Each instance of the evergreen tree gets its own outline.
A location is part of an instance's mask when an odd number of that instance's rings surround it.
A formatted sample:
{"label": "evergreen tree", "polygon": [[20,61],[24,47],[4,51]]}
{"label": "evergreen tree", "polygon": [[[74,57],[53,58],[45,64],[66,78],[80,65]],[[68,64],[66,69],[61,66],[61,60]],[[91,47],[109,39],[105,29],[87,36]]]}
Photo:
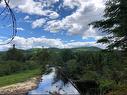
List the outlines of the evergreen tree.
{"label": "evergreen tree", "polygon": [[115,47],[123,49],[126,49],[127,47],[127,0],[108,0],[106,3],[106,7],[104,13],[105,11],[104,18],[105,19],[98,21],[93,22],[89,25],[93,25],[95,29],[96,28],[99,28],[102,32],[106,32],[108,35],[108,36],[103,38],[97,41],[100,43],[108,43],[108,45],[109,43],[108,48],[113,49]]}
{"label": "evergreen tree", "polygon": [[73,57],[73,52],[69,49],[65,49],[61,52],[60,56],[62,57],[63,62],[67,62],[68,60],[73,59],[74,55]]}
{"label": "evergreen tree", "polygon": [[44,63],[42,64],[49,62],[50,60],[50,51],[49,53],[48,49],[43,49],[38,52],[37,53],[34,57],[33,55],[34,58],[33,59],[37,60],[40,64]]}
{"label": "evergreen tree", "polygon": [[13,47],[14,48],[9,49],[6,53],[5,59],[8,60],[13,60],[20,61],[24,61],[24,55],[21,50],[16,49],[14,44]]}

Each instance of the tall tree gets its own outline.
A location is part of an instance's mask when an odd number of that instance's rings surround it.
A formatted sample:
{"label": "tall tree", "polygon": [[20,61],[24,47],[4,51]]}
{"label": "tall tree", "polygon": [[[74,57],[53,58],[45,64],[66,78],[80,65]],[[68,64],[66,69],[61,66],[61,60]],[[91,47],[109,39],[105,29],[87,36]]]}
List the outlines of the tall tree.
{"label": "tall tree", "polygon": [[24,61],[24,55],[21,50],[15,48],[15,44],[14,43],[13,48],[9,49],[6,53],[5,59],[8,60],[22,61]]}
{"label": "tall tree", "polygon": [[105,32],[109,35],[97,41],[100,43],[106,43],[110,44],[108,46],[108,48],[113,49],[116,47],[119,48],[123,49],[127,49],[127,0],[107,0],[106,5],[105,3],[106,7],[105,10],[104,19],[103,19],[99,21],[91,22],[93,23],[89,24],[94,26],[94,28],[98,28],[103,32]]}
{"label": "tall tree", "polygon": [[73,57],[73,53],[71,49],[65,49],[61,52],[60,56],[61,55],[63,61],[66,62],[71,59],[73,59],[74,55]]}

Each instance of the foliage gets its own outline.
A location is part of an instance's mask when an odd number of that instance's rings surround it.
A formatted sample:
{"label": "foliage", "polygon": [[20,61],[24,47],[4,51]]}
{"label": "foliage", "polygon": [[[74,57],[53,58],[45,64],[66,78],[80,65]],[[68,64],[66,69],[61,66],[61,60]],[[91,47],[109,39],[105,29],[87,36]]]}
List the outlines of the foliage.
{"label": "foliage", "polygon": [[69,49],[63,49],[65,50],[61,51],[60,56],[61,56],[63,61],[66,62],[70,59],[74,58],[73,57],[73,52]]}
{"label": "foliage", "polygon": [[100,81],[100,85],[101,91],[105,92],[110,90],[114,88],[114,82],[112,80],[108,80],[105,79],[101,80]]}
{"label": "foliage", "polygon": [[[75,78],[76,78],[76,73],[78,76],[78,73],[77,68],[78,70],[77,65],[78,65],[76,60],[75,59],[71,59],[73,60],[70,60],[65,63],[66,65],[65,69],[68,76],[72,78],[72,77]],[[75,75],[74,76],[74,74],[75,74]]]}
{"label": "foliage", "polygon": [[29,62],[23,63],[15,61],[2,61],[4,62],[0,62],[0,76],[10,75],[11,74],[21,72],[25,70],[29,70],[37,68],[39,68],[39,65],[33,62]]}
{"label": "foliage", "polygon": [[127,1],[125,0],[107,0],[106,3],[106,7],[104,13],[105,11],[104,18],[104,19],[99,21],[93,22],[89,25],[93,25],[95,29],[96,28],[98,28],[103,32],[105,32],[110,36],[106,37],[105,37],[98,41],[99,42],[105,43],[105,42],[107,43],[108,41],[109,45],[108,48],[110,49],[114,49],[114,47],[125,49],[127,48],[127,26],[126,28],[127,24]]}
{"label": "foliage", "polygon": [[24,56],[21,50],[19,50],[15,48],[13,48],[9,49],[6,53],[4,57],[5,59],[6,60],[13,60],[20,61],[24,61]]}
{"label": "foliage", "polygon": [[48,63],[50,57],[50,53],[49,53],[48,49],[43,49],[39,51],[34,55],[32,56],[32,60],[35,60],[39,63],[44,65],[44,64]]}

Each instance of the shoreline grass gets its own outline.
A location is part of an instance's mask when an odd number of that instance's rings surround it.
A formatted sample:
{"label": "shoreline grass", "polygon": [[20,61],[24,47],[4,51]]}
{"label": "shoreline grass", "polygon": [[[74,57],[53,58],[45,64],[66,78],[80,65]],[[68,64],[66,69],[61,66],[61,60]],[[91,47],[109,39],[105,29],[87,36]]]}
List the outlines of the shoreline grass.
{"label": "shoreline grass", "polygon": [[35,69],[33,70],[28,70],[18,73],[17,73],[10,75],[0,77],[0,87],[1,87],[13,84],[25,81],[33,77],[38,76],[41,74],[41,70],[39,69]]}

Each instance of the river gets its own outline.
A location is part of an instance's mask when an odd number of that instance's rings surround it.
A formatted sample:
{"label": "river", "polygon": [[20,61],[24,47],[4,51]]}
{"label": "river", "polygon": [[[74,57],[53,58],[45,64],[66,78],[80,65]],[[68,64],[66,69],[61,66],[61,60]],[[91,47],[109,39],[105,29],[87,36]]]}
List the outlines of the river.
{"label": "river", "polygon": [[52,67],[48,68],[51,70],[47,75],[47,73],[43,75],[42,75],[40,83],[39,83],[37,88],[33,90],[28,92],[28,95],[48,95],[46,94],[55,95],[53,94],[58,95],[64,94],[65,95],[71,95],[69,94],[74,95],[79,95],[79,93],[77,89],[73,86],[71,82],[67,82],[66,84],[61,80],[56,81],[58,82],[54,82],[55,77],[57,76],[56,73],[56,68]]}

